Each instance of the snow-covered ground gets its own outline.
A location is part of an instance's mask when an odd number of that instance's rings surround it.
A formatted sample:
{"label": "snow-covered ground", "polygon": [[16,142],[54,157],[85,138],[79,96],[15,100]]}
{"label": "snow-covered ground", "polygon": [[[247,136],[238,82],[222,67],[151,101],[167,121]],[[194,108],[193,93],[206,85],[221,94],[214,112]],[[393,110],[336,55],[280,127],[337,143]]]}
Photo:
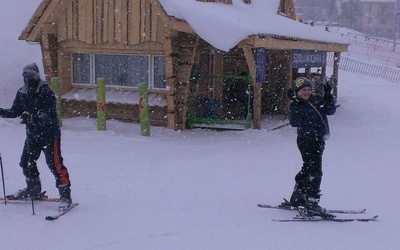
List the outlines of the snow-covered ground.
{"label": "snow-covered ground", "polygon": [[[324,172],[321,205],[330,208],[367,208],[365,216],[380,215],[377,222],[331,223],[286,223],[272,222],[273,218],[292,218],[295,212],[257,208],[257,203],[277,204],[290,195],[294,184],[293,178],[301,166],[301,158],[296,146],[296,130],[288,126],[271,131],[272,127],[286,122],[266,117],[261,130],[229,131],[200,130],[173,131],[160,127],[151,127],[151,137],[141,137],[139,124],[108,121],[106,131],[97,131],[95,119],[79,118],[63,120],[62,147],[65,163],[70,172],[74,201],[81,204],[58,221],[51,222],[44,220],[45,216],[57,210],[57,204],[36,202],[34,216],[30,203],[0,205],[1,237],[1,249],[29,249],[33,250],[72,249],[82,250],[135,249],[157,250],[286,249],[390,249],[400,249],[400,218],[397,214],[399,192],[400,132],[400,113],[397,106],[400,98],[400,85],[377,79],[341,71],[337,114],[330,117],[331,137],[327,142],[323,163]],[[23,65],[33,61],[40,63],[40,50],[21,41],[15,41],[40,0],[30,0],[28,4],[23,0],[2,2],[7,8],[1,8],[0,24],[3,31],[0,49],[5,56],[1,56],[2,75],[0,107],[10,107],[17,88],[22,84],[20,75]],[[17,119],[0,119],[0,146],[7,194],[26,185],[18,164],[26,131]],[[52,175],[41,157],[39,164],[43,186],[50,196],[57,196]],[[5,24],[3,15],[15,18],[15,29]]]}

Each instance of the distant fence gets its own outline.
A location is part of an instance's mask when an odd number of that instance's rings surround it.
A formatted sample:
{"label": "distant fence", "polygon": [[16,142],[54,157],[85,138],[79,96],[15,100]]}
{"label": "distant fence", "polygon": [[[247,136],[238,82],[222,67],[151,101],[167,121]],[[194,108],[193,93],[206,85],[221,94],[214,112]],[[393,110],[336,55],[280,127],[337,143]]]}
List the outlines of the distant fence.
{"label": "distant fence", "polygon": [[[400,83],[400,70],[390,68],[383,66],[375,65],[362,62],[342,56],[340,59],[339,69],[350,72],[355,73],[363,74],[364,75],[378,78],[382,78],[395,83]],[[331,66],[333,65],[333,53],[328,53],[327,64]]]}
{"label": "distant fence", "polygon": [[366,35],[359,33],[353,33],[349,32],[346,34],[342,34],[343,38],[353,42],[366,45],[389,50],[394,51],[396,50],[396,47],[399,48],[400,44],[398,41],[383,38]]}

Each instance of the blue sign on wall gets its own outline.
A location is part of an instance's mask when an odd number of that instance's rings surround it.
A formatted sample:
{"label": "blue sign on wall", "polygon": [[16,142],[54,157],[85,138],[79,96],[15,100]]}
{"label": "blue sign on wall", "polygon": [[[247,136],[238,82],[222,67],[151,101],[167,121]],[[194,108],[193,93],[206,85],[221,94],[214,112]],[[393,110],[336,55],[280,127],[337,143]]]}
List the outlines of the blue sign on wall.
{"label": "blue sign on wall", "polygon": [[264,48],[257,48],[256,51],[256,82],[260,82],[262,83],[266,82],[266,49]]}
{"label": "blue sign on wall", "polygon": [[297,68],[318,67],[322,67],[326,66],[326,64],[327,52],[318,51],[314,50],[292,50],[292,68]]}

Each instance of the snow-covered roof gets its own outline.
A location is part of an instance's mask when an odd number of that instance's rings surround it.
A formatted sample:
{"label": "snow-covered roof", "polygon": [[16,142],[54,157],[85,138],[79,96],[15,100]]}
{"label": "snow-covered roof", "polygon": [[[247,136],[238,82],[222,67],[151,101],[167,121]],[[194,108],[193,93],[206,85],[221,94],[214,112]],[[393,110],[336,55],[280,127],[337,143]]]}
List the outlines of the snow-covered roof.
{"label": "snow-covered roof", "polygon": [[274,36],[294,40],[303,40],[326,43],[345,44],[349,43],[337,35],[316,28],[288,18],[277,13],[280,0],[252,0],[250,4],[246,4],[241,0],[233,0],[233,4],[229,4],[206,2],[199,2],[195,0],[159,0],[167,15],[177,18],[185,20],[198,35],[213,46],[224,51],[228,51],[243,40],[252,35],[261,35]]}

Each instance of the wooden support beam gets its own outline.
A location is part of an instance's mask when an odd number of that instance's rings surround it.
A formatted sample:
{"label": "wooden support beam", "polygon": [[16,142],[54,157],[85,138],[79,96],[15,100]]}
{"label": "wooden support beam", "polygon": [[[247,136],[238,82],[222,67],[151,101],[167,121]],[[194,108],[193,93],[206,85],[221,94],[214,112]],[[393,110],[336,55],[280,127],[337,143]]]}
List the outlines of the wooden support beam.
{"label": "wooden support beam", "polygon": [[167,128],[171,129],[175,129],[175,108],[174,97],[175,93],[174,88],[174,84],[176,81],[176,77],[174,73],[174,69],[173,64],[174,59],[172,55],[173,53],[172,42],[172,38],[168,36],[165,36],[164,48],[165,53],[166,77],[166,87],[167,91],[166,95],[167,109]]}
{"label": "wooden support beam", "polygon": [[313,50],[333,52],[344,52],[348,50],[347,45],[341,44],[326,43],[322,43],[307,41],[289,40],[277,39],[269,37],[265,37],[251,36],[243,41],[242,43],[248,46],[256,48],[263,47],[268,49],[279,50],[289,50],[296,49],[309,50]]}
{"label": "wooden support beam", "polygon": [[245,46],[242,47],[249,68],[249,72],[252,78],[252,80],[254,84],[253,93],[253,128],[256,129],[261,129],[261,83],[256,82],[256,63],[254,55],[251,47]]}
{"label": "wooden support beam", "polygon": [[289,107],[290,103],[290,101],[288,97],[287,92],[291,87],[292,89],[292,82],[294,81],[292,71],[293,73],[292,62],[292,58],[291,53],[288,53],[289,56],[287,57],[286,68],[286,76],[285,85],[283,89],[282,87],[282,92],[276,94],[280,94],[282,97],[282,101],[283,101],[282,105],[284,108],[286,113],[288,114]]}
{"label": "wooden support beam", "polygon": [[333,76],[336,78],[336,83],[333,87],[332,85],[333,93],[333,95],[336,101],[338,95],[338,91],[339,73],[339,65],[341,57],[341,53],[337,52],[335,52],[334,55]]}

